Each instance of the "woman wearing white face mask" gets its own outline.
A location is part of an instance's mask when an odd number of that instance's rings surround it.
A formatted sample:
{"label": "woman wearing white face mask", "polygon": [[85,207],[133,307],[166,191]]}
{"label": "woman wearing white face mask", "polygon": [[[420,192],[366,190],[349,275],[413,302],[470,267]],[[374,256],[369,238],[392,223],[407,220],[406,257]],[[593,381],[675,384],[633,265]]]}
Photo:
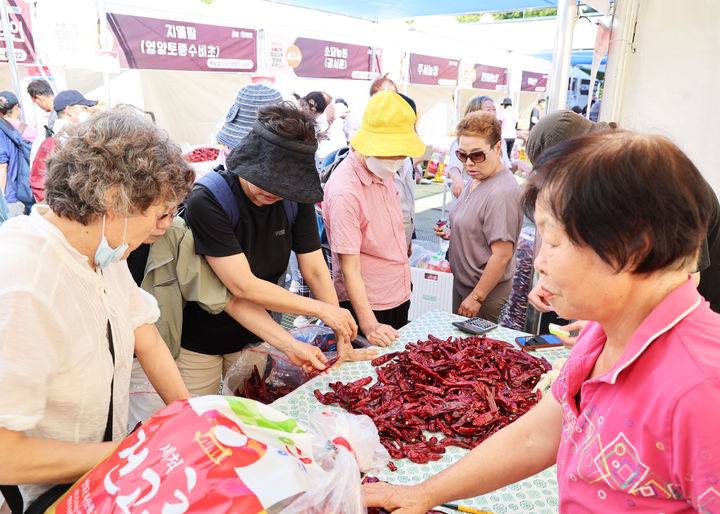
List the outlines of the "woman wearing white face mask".
{"label": "woman wearing white face mask", "polygon": [[436,234],[450,242],[448,256],[453,274],[453,312],[469,317],[478,316],[497,322],[501,309],[510,293],[514,268],[514,249],[522,226],[523,216],[520,203],[521,191],[511,172],[504,165],[501,158],[503,141],[501,137],[501,125],[493,113],[479,111],[468,114],[457,127],[458,143],[457,158],[464,163],[465,170],[471,179],[453,205],[450,211],[450,230],[435,228]]}
{"label": "woman wearing white face mask", "polygon": [[167,402],[189,397],[173,359],[154,326],[159,314],[155,299],[137,287],[123,259],[148,237],[169,207],[179,204],[188,193],[195,174],[165,133],[131,113],[119,110],[95,115],[88,122],[67,128],[48,161],[46,205],[35,205],[30,215],[11,219],[0,228],[0,247],[4,248],[0,268],[0,457],[0,484],[19,484],[25,508],[55,484],[70,484],[95,465],[126,435],[130,370],[134,352],[161,397]]}
{"label": "woman wearing white face mask", "polygon": [[334,171],[324,189],[323,216],[332,253],[335,287],[342,306],[352,311],[363,334],[375,345],[388,346],[398,335],[398,329],[407,323],[410,291],[410,273],[400,199],[394,179],[407,156],[420,157],[426,147],[414,130],[415,114],[409,104],[397,93],[386,91],[372,96],[365,111],[362,125],[350,142],[353,150]]}

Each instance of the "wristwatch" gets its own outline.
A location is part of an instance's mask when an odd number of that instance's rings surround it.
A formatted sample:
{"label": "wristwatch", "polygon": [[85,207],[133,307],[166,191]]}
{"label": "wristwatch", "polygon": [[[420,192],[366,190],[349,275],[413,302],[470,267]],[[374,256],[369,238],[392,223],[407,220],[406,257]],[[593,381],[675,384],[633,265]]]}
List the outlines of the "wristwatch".
{"label": "wristwatch", "polygon": [[475,292],[473,290],[470,295],[472,299],[481,304],[483,303],[483,302]]}

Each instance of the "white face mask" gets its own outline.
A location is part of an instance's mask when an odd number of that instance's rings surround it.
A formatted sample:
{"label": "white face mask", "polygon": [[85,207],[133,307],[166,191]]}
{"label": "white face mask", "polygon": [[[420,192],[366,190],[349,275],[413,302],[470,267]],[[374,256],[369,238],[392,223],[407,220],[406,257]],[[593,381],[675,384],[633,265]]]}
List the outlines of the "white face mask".
{"label": "white face mask", "polygon": [[78,114],[78,122],[81,123],[87,120],[91,115],[90,113],[86,111],[83,111]]}
{"label": "white face mask", "polygon": [[122,241],[121,245],[115,248],[111,248],[106,238],[104,230],[105,226],[105,216],[104,214],[102,225],[102,237],[99,245],[95,252],[94,263],[101,268],[105,268],[112,263],[118,262],[122,259],[128,248],[128,244],[125,243],[127,224],[127,217],[125,217],[125,221]]}
{"label": "white face mask", "polygon": [[388,178],[394,178],[395,173],[400,170],[405,159],[404,158],[398,159],[392,159],[373,157],[366,157],[366,163],[371,172],[378,176],[380,178],[384,180]]}
{"label": "white face mask", "polygon": [[321,113],[315,120],[316,132],[320,134],[324,133],[329,127],[327,116],[325,113]]}

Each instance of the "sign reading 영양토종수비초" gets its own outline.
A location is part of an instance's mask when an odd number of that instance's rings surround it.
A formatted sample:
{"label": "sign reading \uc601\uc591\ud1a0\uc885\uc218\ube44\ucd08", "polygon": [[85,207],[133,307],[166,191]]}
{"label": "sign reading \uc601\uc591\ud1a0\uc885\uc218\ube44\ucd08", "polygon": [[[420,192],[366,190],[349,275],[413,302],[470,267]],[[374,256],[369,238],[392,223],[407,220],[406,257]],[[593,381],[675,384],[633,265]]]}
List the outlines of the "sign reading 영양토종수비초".
{"label": "sign reading \uc601\uc591\ud1a0\uc885\uc218\ube44\ucd08", "polygon": [[457,86],[459,73],[459,60],[409,53],[409,73],[410,83],[416,84],[450,86]]}
{"label": "sign reading \uc601\uc591\ud1a0\uc885\uc218\ube44\ucd08", "polygon": [[479,64],[475,64],[474,68],[475,72],[475,79],[472,84],[473,88],[481,89],[496,90],[505,89],[508,84],[508,69],[506,68]]}
{"label": "sign reading \uc601\uc591\ud1a0\uc885\uc218\ube44\ucd08", "polygon": [[[294,40],[293,44],[287,47],[283,58],[296,77],[368,80],[373,76],[372,58],[373,48],[369,46],[351,44],[300,37]],[[382,53],[381,49],[375,48],[376,70],[379,73]]]}
{"label": "sign reading \uc601\uc591\ud1a0\uc885\uc218\ube44\ucd08", "polygon": [[[36,58],[34,45],[30,23],[31,18],[27,1],[23,0],[7,0],[7,5],[11,37],[13,45],[16,62],[26,64],[35,62]],[[4,31],[1,23],[0,25],[0,62],[7,62],[8,58]]]}
{"label": "sign reading \uc601\uc591\ud1a0\uc885\uc218\ube44\ucd08", "polygon": [[253,29],[202,24],[190,22],[141,17],[112,13],[108,13],[108,24],[115,38],[113,49],[120,52],[120,64],[123,68],[190,71],[254,72],[257,68],[257,32]]}
{"label": "sign reading \uc601\uc591\ud1a0\uc885\uc218\ube44\ucd08", "polygon": [[524,71],[522,72],[521,91],[526,92],[546,92],[547,86],[548,74]]}

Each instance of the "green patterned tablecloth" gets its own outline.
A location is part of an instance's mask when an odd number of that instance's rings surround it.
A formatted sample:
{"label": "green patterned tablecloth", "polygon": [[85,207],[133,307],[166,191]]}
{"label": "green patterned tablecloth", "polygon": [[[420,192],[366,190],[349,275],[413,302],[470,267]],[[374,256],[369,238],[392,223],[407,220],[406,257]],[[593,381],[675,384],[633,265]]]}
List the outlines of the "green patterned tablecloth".
{"label": "green patterned tablecloth", "polygon": [[[499,514],[531,512],[554,513],[558,512],[558,493],[555,468],[553,467],[527,479],[497,490],[493,493],[459,502],[461,504]],[[343,363],[340,369],[314,379],[271,405],[302,424],[306,424],[309,413],[319,408],[344,411],[337,405],[323,406],[314,398],[313,389],[319,389],[323,392],[330,391],[328,383],[340,381],[345,383],[369,376],[375,376],[374,370],[369,361],[361,362]],[[382,353],[403,350],[406,343],[426,339],[429,334],[442,338],[467,335],[454,327],[450,322],[465,319],[459,316],[445,312],[431,311],[400,329],[400,338],[387,348],[378,349]],[[399,469],[395,472],[385,469],[377,477],[391,483],[411,485],[423,481],[460,459],[468,450],[450,446],[441,460],[423,464],[417,464],[405,459],[393,460]],[[528,334],[500,327],[488,333],[488,337],[514,343],[514,338]],[[563,348],[551,348],[533,352],[539,356],[543,356],[551,362],[556,359],[567,357],[569,351]]]}

